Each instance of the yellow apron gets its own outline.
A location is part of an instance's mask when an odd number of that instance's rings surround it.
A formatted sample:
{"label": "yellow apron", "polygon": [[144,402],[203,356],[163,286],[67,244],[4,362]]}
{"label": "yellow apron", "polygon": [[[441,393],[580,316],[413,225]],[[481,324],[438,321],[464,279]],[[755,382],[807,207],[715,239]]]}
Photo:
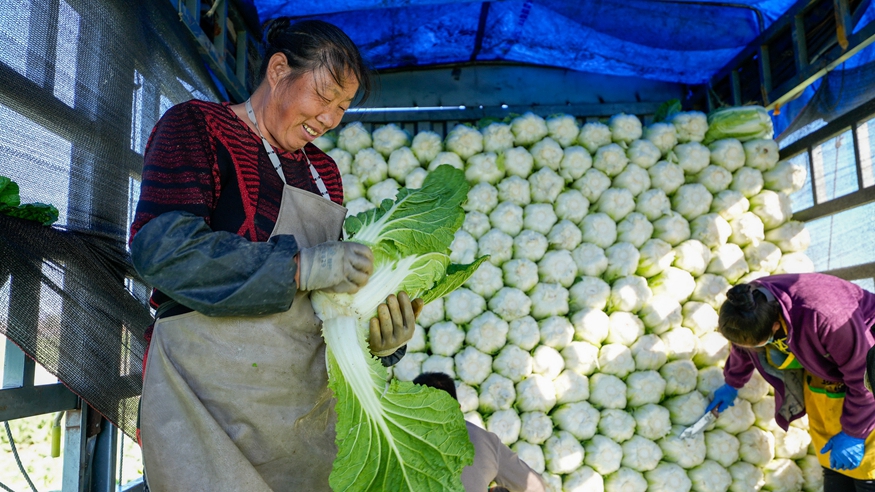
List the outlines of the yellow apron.
{"label": "yellow apron", "polygon": [[[803,388],[805,406],[809,424],[809,430],[818,460],[823,467],[830,468],[830,454],[821,454],[820,451],[830,438],[842,431],[840,420],[843,408],[845,389],[844,383],[830,382],[813,375],[806,370]],[[870,480],[875,479],[875,431],[866,438],[864,456],[860,466],[852,470],[834,470],[853,479]],[[790,351],[784,339],[779,339],[768,345],[766,351],[766,358],[769,364],[780,370],[803,368]],[[786,334],[786,326],[782,318],[781,322]]]}
{"label": "yellow apron", "polygon": [[[809,431],[819,461],[823,467],[830,468],[830,453],[820,455],[820,451],[830,438],[842,431],[840,421],[844,400],[844,384],[829,382],[806,372],[806,383],[804,387],[804,393],[806,408],[809,419]],[[860,466],[852,470],[834,470],[853,479],[869,480],[875,479],[875,431],[867,437],[865,444],[865,453]]]}
{"label": "yellow apron", "polygon": [[[321,336],[321,324],[310,303],[309,292],[298,292],[289,311],[258,317],[209,317],[195,312],[159,319],[155,325],[144,380],[141,416],[144,463],[147,482],[153,492],[228,491],[262,492],[279,491],[329,491],[328,477],[336,454],[334,400],[327,386],[324,342]],[[339,238],[346,209],[314,194],[286,185],[274,234],[294,234],[300,248]]]}

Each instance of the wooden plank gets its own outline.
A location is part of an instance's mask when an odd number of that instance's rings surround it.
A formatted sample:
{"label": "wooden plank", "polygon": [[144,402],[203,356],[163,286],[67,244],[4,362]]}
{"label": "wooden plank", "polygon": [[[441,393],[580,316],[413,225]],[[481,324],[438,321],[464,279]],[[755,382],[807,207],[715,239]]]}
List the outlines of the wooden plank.
{"label": "wooden plank", "polygon": [[[871,22],[851,35],[851,27],[854,21],[849,14],[849,4],[847,0],[799,0],[768,28],[711,78],[708,84],[696,93],[692,100],[700,101],[708,97],[708,90],[725,77],[730,76],[754,53],[763,51],[762,47],[769,45],[783,29],[791,29],[794,42],[797,75],[776,87],[768,87],[770,80],[764,78],[765,72],[761,72],[761,80],[763,92],[761,104],[770,110],[783,105],[794,98],[812,83],[875,41],[875,22]],[[804,15],[808,12],[822,7],[827,3],[831,4],[830,8],[835,11],[837,29],[836,40],[833,46],[812,64],[808,63]],[[732,98],[735,105],[752,101],[742,101]]]}
{"label": "wooden plank", "polygon": [[834,0],[834,6],[836,18],[837,38],[839,45],[844,49],[848,49],[848,36],[853,30],[854,24],[853,26],[850,10],[849,0]]}
{"label": "wooden plank", "polygon": [[246,31],[237,31],[236,54],[236,76],[238,81],[245,86],[248,76],[247,70],[248,52],[248,46],[249,36]]}
{"label": "wooden plank", "polygon": [[790,22],[795,22],[796,15],[801,13],[814,5],[824,1],[833,1],[831,0],[800,0],[775,21],[752,42],[733,59],[711,79],[712,81],[719,80],[743,63],[746,59],[762,45],[767,45],[769,40],[783,29],[790,26]]}
{"label": "wooden plank", "polygon": [[733,105],[736,106],[740,106],[744,103],[742,101],[741,90],[741,85],[739,73],[737,68],[730,73],[731,86]]}
{"label": "wooden plank", "polygon": [[772,68],[769,50],[769,46],[767,45],[761,45],[759,49],[760,65],[759,67],[760,71],[760,80],[762,95],[763,98],[767,98],[772,89]]}
{"label": "wooden plank", "polygon": [[801,14],[794,15],[794,22],[792,28],[792,36],[795,50],[794,55],[796,66],[796,72],[800,73],[804,71],[808,65],[807,43],[805,36],[804,19]]}
{"label": "wooden plank", "polygon": [[765,107],[770,110],[793,99],[812,83],[820,78],[875,41],[875,20],[857,32],[848,36],[848,48],[844,49],[839,45],[835,46],[821,57],[813,64],[808,65],[804,71],[769,93],[770,102]]}
{"label": "wooden plank", "polygon": [[[229,73],[224,50],[218,51],[212,41],[200,27],[199,20],[187,8],[178,10],[180,20],[187,28],[194,38],[199,51],[204,59],[236,102],[245,101],[249,96],[249,91],[245,84],[238,80],[235,74]],[[176,1],[170,0],[172,6],[177,7]],[[223,34],[225,30],[223,25]]]}

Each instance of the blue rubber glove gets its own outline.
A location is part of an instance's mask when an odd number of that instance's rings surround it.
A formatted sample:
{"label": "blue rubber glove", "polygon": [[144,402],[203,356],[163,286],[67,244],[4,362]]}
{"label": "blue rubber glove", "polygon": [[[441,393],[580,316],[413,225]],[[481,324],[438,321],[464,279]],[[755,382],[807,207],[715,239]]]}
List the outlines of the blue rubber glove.
{"label": "blue rubber glove", "polygon": [[831,451],[830,460],[830,468],[837,470],[851,470],[857,468],[860,464],[864,455],[865,440],[847,435],[842,431],[831,438],[819,453],[824,454]]}
{"label": "blue rubber glove", "polygon": [[706,410],[706,414],[712,411],[716,406],[718,413],[721,412],[734,405],[738,393],[738,389],[734,388],[726,383],[714,392],[714,398],[708,406]]}

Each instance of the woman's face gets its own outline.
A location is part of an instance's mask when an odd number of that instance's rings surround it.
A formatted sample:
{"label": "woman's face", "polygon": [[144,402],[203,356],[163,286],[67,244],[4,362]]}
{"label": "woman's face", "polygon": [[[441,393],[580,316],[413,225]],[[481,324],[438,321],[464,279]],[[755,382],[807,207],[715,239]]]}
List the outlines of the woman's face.
{"label": "woman's face", "polygon": [[772,327],[772,334],[769,339],[765,340],[758,344],[754,345],[748,345],[740,344],[736,343],[735,345],[750,349],[761,349],[774,341],[774,336],[780,328],[780,322],[775,322]]}
{"label": "woman's face", "polygon": [[290,79],[288,75],[279,81],[270,95],[265,116],[267,131],[277,146],[291,152],[302,148],[308,143],[332,129],[337,127],[356,94],[359,85],[354,75],[348,71],[342,85],[337,83],[326,69],[322,68],[301,75],[295,79]]}

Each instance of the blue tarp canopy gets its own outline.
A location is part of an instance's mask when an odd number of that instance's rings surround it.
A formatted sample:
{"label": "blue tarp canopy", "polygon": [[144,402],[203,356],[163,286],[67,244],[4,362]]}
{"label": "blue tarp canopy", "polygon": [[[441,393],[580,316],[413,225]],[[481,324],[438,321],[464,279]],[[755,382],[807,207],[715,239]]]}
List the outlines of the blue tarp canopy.
{"label": "blue tarp canopy", "polygon": [[386,70],[471,62],[508,62],[565,68],[585,72],[638,77],[687,84],[703,84],[798,0],[736,0],[731,2],[703,0],[517,0],[482,2],[459,0],[339,0],[312,2],[277,0],[244,0],[253,5],[262,23],[278,16],[322,19],[339,26],[353,39],[377,70]]}

